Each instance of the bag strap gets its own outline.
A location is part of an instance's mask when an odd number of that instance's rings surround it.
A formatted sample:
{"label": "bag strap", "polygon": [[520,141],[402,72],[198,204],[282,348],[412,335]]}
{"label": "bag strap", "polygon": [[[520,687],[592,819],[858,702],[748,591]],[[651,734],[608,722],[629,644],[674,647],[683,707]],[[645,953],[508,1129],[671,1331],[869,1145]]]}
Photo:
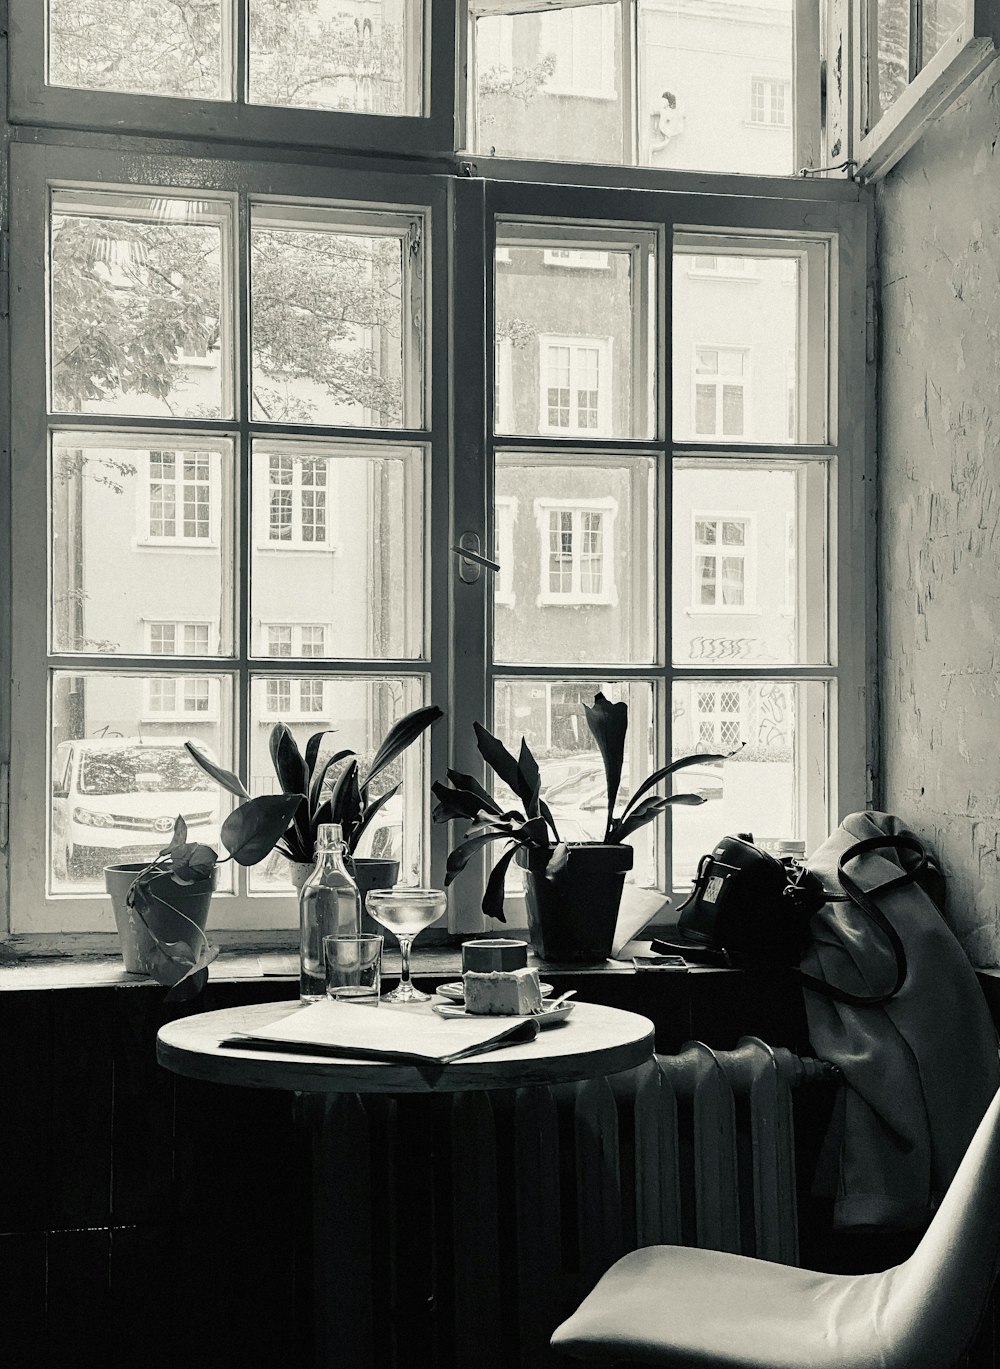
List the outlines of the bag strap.
{"label": "bag strap", "polygon": [[[896,966],[896,977],[892,988],[885,992],[871,995],[856,994],[800,970],[796,972],[804,986],[834,1000],[854,1006],[872,1006],[886,1002],[898,993],[905,981],[907,973],[905,949],[897,930],[873,900],[872,895],[884,893],[914,883],[927,867],[927,853],[917,837],[902,835],[885,835],[860,840],[845,850],[838,860],[838,877],[847,897],[827,901],[850,901],[880,928],[893,950]],[[919,857],[917,864],[873,890],[865,891],[846,873],[845,866],[856,857],[874,850],[910,851]]]}

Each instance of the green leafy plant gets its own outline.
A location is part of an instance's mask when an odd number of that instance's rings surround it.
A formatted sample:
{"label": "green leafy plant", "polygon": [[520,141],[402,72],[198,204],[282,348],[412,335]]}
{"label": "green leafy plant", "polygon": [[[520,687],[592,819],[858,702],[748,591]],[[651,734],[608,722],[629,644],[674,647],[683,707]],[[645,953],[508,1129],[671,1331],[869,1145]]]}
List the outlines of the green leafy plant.
{"label": "green leafy plant", "polygon": [[[482,904],[484,915],[503,922],[504,883],[508,868],[519,847],[532,847],[551,850],[544,874],[555,880],[571,858],[573,844],[561,840],[553,814],[541,794],[540,768],[523,737],[517,759],[479,723],[474,723],[478,750],[491,771],[520,799],[522,808],[505,810],[474,777],[448,769],[449,785],[439,781],[431,786],[438,801],[431,814],[437,822],[466,821],[470,824],[448,858],[444,884],[449,885],[479,851],[499,840],[508,843],[490,874]],[[712,763],[726,758],[716,753],[685,756],[653,772],[639,784],[619,814],[615,813],[621,781],[628,726],[628,707],[624,702],[612,703],[599,691],[592,706],[584,705],[587,723],[604,763],[607,792],[607,815],[601,844],[617,846],[672,805],[700,805],[705,797],[691,793],[660,795],[651,792],[674,772],[693,765]]]}
{"label": "green leafy plant", "polygon": [[[212,878],[217,865],[231,859],[244,866],[256,864],[274,848],[304,794],[279,794],[248,798],[226,817],[219,836],[228,853],[221,861],[216,850],[206,844],[188,842],[184,817],[177,816],[170,843],[138,874],[128,890],[126,901],[150,936],[153,950],[146,957],[150,973],[159,983],[172,986],[167,1000],[175,1001],[193,997],[203,989],[208,977],[208,967],[219,953],[202,928],[178,905],[185,896],[204,896],[192,888],[197,882]],[[174,941],[166,941],[157,928],[157,913],[163,910],[187,924],[191,934]],[[189,750],[210,774],[234,779],[188,745]]]}
{"label": "green leafy plant", "polygon": [[[366,829],[401,787],[397,783],[378,796],[371,795],[371,784],[433,723],[443,716],[442,710],[434,704],[416,709],[396,722],[379,745],[363,778],[360,778],[357,754],[346,748],[327,756],[320,754],[324,738],[333,734],[328,728],[309,737],[304,756],[287,725],[277,722],[270,733],[269,746],[272,763],[282,790],[280,797],[296,799],[286,816],[286,826],[272,845],[292,862],[313,863],[319,826],[326,823],[339,823],[349,852],[353,855]],[[196,763],[220,784],[238,797],[250,799],[240,778],[216,765],[189,742],[185,746]]]}

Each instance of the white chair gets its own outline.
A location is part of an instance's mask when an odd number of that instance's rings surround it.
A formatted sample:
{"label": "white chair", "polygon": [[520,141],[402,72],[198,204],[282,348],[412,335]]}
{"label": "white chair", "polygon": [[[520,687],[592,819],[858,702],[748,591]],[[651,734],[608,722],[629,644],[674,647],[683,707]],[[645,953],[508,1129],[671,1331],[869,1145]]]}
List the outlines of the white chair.
{"label": "white chair", "polygon": [[714,1251],[668,1246],[646,1247],[623,1257],[607,1272],[577,1310],[552,1336],[552,1345],[569,1356],[607,1364],[652,1364],[668,1369],[896,1369],[948,1369],[959,1364],[973,1339],[993,1284],[1000,1247],[1000,1091],[983,1118],[942,1203],[911,1258],[879,1274],[830,1275]]}

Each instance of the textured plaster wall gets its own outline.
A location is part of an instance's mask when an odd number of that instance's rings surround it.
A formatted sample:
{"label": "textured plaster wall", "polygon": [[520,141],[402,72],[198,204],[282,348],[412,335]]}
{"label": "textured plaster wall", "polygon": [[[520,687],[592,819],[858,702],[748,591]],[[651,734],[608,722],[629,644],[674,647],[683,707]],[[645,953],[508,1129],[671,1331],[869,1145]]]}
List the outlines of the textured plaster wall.
{"label": "textured plaster wall", "polygon": [[1000,143],[1000,63],[994,63],[900,162],[878,188],[881,330],[879,448],[880,496],[880,627],[882,806],[904,817],[932,843],[948,874],[950,919],[974,964],[1000,964],[1000,644]]}

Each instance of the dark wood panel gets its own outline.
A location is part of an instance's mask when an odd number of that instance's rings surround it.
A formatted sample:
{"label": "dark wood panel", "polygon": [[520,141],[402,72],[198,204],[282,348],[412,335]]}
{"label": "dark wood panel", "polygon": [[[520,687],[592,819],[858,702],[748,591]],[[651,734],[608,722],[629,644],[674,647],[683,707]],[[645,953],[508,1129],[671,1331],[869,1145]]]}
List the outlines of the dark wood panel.
{"label": "dark wood panel", "polygon": [[52,994],[52,1049],[50,1083],[51,1147],[49,1175],[50,1229],[108,1227],[111,1216],[113,1058],[112,1053],[113,995],[101,990],[73,989]]}
{"label": "dark wood panel", "polygon": [[43,1231],[0,1236],[0,1339],[4,1364],[22,1369],[45,1369],[45,1339],[46,1235]]}
{"label": "dark wood panel", "polygon": [[116,1226],[163,1221],[169,1209],[173,1162],[174,1094],[175,1076],[159,1067],[155,1058],[155,1035],[164,1018],[161,996],[134,990],[115,993],[113,1011],[113,1073],[114,1083],[112,1131],[113,1163],[112,1190],[112,1221]]}
{"label": "dark wood panel", "polygon": [[46,1346],[50,1365],[110,1365],[112,1349],[110,1278],[110,1230],[57,1230],[47,1236]]}
{"label": "dark wood panel", "polygon": [[49,1226],[52,1120],[50,1101],[52,1059],[51,994],[5,994],[0,994],[0,1122],[0,1174],[5,1175],[0,1198],[0,1232],[46,1231]]}

